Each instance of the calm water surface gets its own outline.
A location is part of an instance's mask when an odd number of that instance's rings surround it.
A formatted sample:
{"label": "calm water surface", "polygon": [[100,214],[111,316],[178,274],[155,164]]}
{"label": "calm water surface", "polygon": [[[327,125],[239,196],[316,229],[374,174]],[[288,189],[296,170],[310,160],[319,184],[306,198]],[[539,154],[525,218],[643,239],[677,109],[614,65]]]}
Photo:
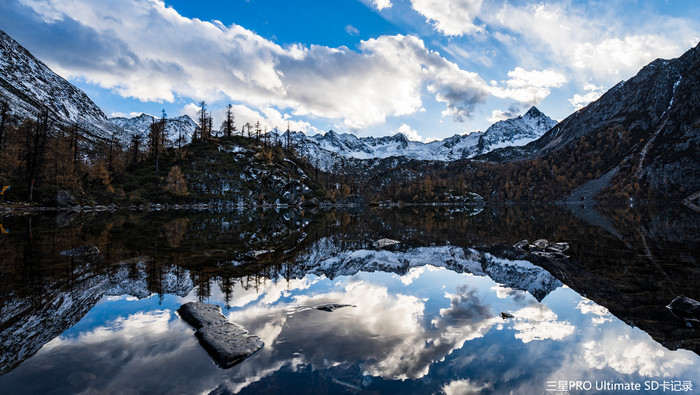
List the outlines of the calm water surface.
{"label": "calm water surface", "polygon": [[[598,393],[596,386],[636,382],[642,389],[628,393],[700,392],[699,323],[676,318],[665,306],[678,294],[699,300],[700,215],[683,207],[597,208],[542,206],[497,206],[480,209],[417,208],[343,211],[277,211],[84,213],[77,215],[17,215],[2,217],[2,284],[0,288],[0,393],[45,393],[503,393],[536,394],[564,388],[570,393]],[[241,364],[225,370],[216,366],[175,312],[182,303],[199,300],[219,305],[227,317],[262,338],[266,346]],[[527,254],[511,246],[521,239],[569,242],[566,259],[548,259]],[[88,244],[96,245],[102,253],[93,259],[61,256],[59,252]],[[384,237],[401,241],[398,245],[378,249],[372,242]],[[329,313],[315,308],[327,302],[350,305]],[[591,391],[569,388],[569,380],[591,386]],[[251,250],[271,250],[252,259]]]}

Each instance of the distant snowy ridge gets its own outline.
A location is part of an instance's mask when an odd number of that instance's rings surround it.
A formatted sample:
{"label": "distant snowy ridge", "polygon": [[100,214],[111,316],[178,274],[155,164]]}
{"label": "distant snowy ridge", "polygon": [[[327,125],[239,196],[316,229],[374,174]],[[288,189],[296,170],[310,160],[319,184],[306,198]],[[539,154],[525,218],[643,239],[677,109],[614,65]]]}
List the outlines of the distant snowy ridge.
{"label": "distant snowy ridge", "polygon": [[[426,143],[409,140],[403,133],[382,137],[358,137],[353,134],[339,134],[334,131],[308,136],[300,132],[291,132],[294,147],[299,154],[309,160],[323,170],[330,171],[343,165],[344,160],[361,160],[397,157],[414,160],[451,161],[471,158],[498,148],[524,145],[539,138],[558,123],[533,107],[522,116],[494,123],[484,132],[476,132],[465,135],[458,134],[443,140]],[[286,133],[281,138],[284,142]]]}
{"label": "distant snowy ridge", "polygon": [[497,282],[512,288],[528,292],[540,301],[553,290],[562,286],[561,282],[544,269],[527,261],[502,259],[491,254],[473,249],[453,246],[437,246],[408,248],[404,250],[393,251],[382,249],[368,249],[364,248],[345,250],[342,245],[347,241],[331,238],[319,239],[308,251],[297,258],[297,272],[292,271],[292,277],[302,278],[310,273],[334,279],[340,276],[352,276],[359,272],[370,272],[379,271],[404,275],[412,269],[430,265],[436,267],[443,267],[458,273],[470,273],[477,276],[488,276]]}
{"label": "distant snowy ridge", "polygon": [[[119,136],[121,141],[128,144],[134,134],[142,139],[140,140],[146,142],[149,133],[151,124],[155,122],[160,122],[160,118],[147,114],[142,114],[136,117],[130,118],[118,117],[108,119],[112,125],[120,129]],[[188,115],[183,115],[178,117],[166,119],[166,146],[178,146],[177,141],[181,139],[181,144],[183,145],[190,142],[197,125]]]}

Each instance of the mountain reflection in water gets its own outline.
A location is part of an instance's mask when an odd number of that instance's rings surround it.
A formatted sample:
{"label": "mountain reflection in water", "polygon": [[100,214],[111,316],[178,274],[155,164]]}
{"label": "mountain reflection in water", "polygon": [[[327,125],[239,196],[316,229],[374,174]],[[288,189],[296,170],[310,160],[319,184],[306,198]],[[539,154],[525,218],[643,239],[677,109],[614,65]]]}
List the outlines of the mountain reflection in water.
{"label": "mountain reflection in water", "polygon": [[[598,209],[598,217],[553,207],[495,206],[479,212],[426,207],[390,210],[340,211],[177,212],[83,214],[75,217],[11,216],[1,221],[11,232],[0,237],[3,252],[0,304],[0,387],[6,393],[78,392],[239,393],[350,392],[367,391],[417,393],[481,391],[486,392],[544,393],[551,380],[606,380],[611,381],[684,380],[700,386],[697,323],[679,320],[664,307],[678,294],[697,299],[699,215],[683,208]],[[248,360],[226,371],[215,367],[188,327],[173,313],[182,303],[197,299],[221,305],[228,317],[262,338],[266,345]],[[518,240],[539,238],[570,243],[569,260],[546,260],[511,247]],[[87,244],[96,245],[102,253],[97,259],[61,257],[58,252]],[[385,236],[403,243],[383,249],[372,247],[372,242]],[[313,307],[329,303],[349,304],[330,313]],[[245,255],[252,250],[273,250],[254,259]],[[603,227],[594,219],[602,216],[608,220]],[[502,311],[514,318],[501,318]]]}

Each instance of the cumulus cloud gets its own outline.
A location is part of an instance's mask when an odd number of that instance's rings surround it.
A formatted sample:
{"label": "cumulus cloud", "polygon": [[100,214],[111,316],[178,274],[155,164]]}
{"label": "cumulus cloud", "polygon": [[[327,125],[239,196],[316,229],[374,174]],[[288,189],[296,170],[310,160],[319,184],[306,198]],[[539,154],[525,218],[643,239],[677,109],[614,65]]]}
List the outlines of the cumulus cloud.
{"label": "cumulus cloud", "polygon": [[492,123],[494,123],[512,118],[512,114],[508,111],[498,110],[493,110],[491,115],[487,120]]}
{"label": "cumulus cloud", "polygon": [[492,387],[488,384],[476,384],[469,380],[456,380],[448,383],[443,386],[442,390],[445,395],[461,395],[476,394],[480,394],[482,390]]}
{"label": "cumulus cloud", "polygon": [[590,103],[597,100],[603,95],[604,91],[604,87],[600,86],[596,86],[587,82],[584,87],[585,94],[575,94],[572,98],[568,100],[571,106],[577,110],[582,108],[586,106]]}
{"label": "cumulus cloud", "polygon": [[562,74],[552,70],[526,70],[521,67],[516,67],[515,69],[508,72],[509,79],[504,82],[506,87],[496,85],[491,87],[491,92],[495,97],[512,99],[526,105],[536,105],[546,98],[551,92],[551,88],[560,87],[567,82],[567,78]]}
{"label": "cumulus cloud", "polygon": [[[391,293],[386,287],[359,280],[351,280],[340,290],[310,295],[297,295],[291,303],[250,306],[244,310],[232,312],[229,316],[232,321],[245,323],[246,328],[262,337],[266,345],[257,355],[255,361],[241,368],[240,376],[262,376],[253,365],[280,366],[288,363],[299,364],[307,363],[318,368],[324,368],[348,361],[364,361],[363,370],[366,374],[391,379],[414,379],[426,376],[432,364],[464,345],[466,341],[482,337],[495,325],[502,322],[480,298],[476,290],[468,286],[460,286],[454,294],[446,295],[450,301],[450,306],[440,311],[427,327],[424,316],[425,302],[414,296]],[[342,303],[355,305],[333,312],[332,320],[326,312],[320,312],[312,307],[326,303]],[[323,339],[323,352],[318,351],[319,339]],[[315,334],[314,338],[308,336],[310,326]],[[295,355],[294,362],[288,359],[291,354]]]}
{"label": "cumulus cloud", "polygon": [[572,53],[573,66],[580,69],[590,71],[596,76],[601,77],[627,75],[634,73],[644,65],[657,58],[666,55],[671,58],[676,55],[680,49],[676,38],[657,36],[659,35],[629,35],[623,38],[614,37],[595,42],[588,42],[578,45]]}
{"label": "cumulus cloud", "polygon": [[392,5],[391,0],[372,0],[372,3],[376,9],[380,11],[383,9],[392,7]]}
{"label": "cumulus cloud", "polygon": [[514,313],[517,320],[513,327],[518,333],[514,336],[524,343],[528,343],[532,341],[549,339],[556,340],[560,340],[574,333],[575,327],[567,321],[558,321],[555,313],[545,305],[541,304],[533,304],[533,305],[523,308]]}
{"label": "cumulus cloud", "polygon": [[491,115],[492,116],[486,119],[490,122],[493,123],[517,117],[522,109],[522,105],[516,104],[511,106],[506,110],[493,110]]}
{"label": "cumulus cloud", "polygon": [[597,326],[602,324],[606,322],[611,322],[612,320],[610,312],[606,308],[595,303],[588,299],[583,298],[577,305],[576,308],[580,310],[582,314],[588,314],[593,315],[592,319],[592,323]]}
{"label": "cumulus cloud", "polygon": [[596,369],[611,368],[622,374],[636,374],[649,377],[666,377],[673,376],[675,372],[693,364],[693,361],[684,350],[670,351],[657,343],[633,339],[626,335],[606,338],[597,341],[589,341],[582,344],[583,357],[590,367]]}
{"label": "cumulus cloud", "polygon": [[[261,333],[267,347],[261,351],[261,358],[285,358],[288,354],[287,343],[277,341],[279,336],[303,344],[308,343],[304,348],[296,345],[296,349],[309,350],[307,354],[298,356],[306,362],[322,367],[350,360],[368,360],[366,369],[374,375],[393,378],[400,376],[418,374],[415,369],[426,372],[431,360],[403,359],[405,353],[424,348],[423,329],[420,324],[425,304],[416,297],[389,293],[387,288],[360,281],[354,281],[347,284],[342,292],[331,292],[310,296],[302,295],[296,296],[292,305],[280,304],[265,307],[261,306],[231,313],[230,318],[237,322],[246,322],[246,327],[254,333]],[[356,306],[334,312],[333,320],[328,320],[327,313],[310,308],[325,303],[344,303]],[[317,336],[323,338],[326,346],[323,353],[316,352],[317,339],[308,337],[308,325],[313,326]]]}
{"label": "cumulus cloud", "polygon": [[[96,4],[87,0],[22,0],[48,35],[61,30],[66,37],[44,49],[50,66],[66,77],[79,77],[125,96],[147,101],[174,101],[179,97],[212,102],[226,99],[258,109],[274,107],[298,115],[340,120],[346,128],[357,129],[384,122],[387,117],[410,114],[421,109],[424,87],[446,106],[446,114],[460,121],[470,117],[475,105],[482,102],[486,96],[485,84],[478,75],[464,71],[435,52],[428,50],[421,39],[414,36],[384,36],[361,42],[358,50],[312,45],[292,45],[283,47],[238,25],[225,26],[219,22],[208,22],[184,17],[160,0],[128,0]],[[381,1],[376,4],[385,8],[391,2]],[[89,57],[83,52],[86,47],[91,49]]]}
{"label": "cumulus cloud", "polygon": [[485,27],[474,24],[474,20],[481,9],[482,4],[482,0],[411,0],[412,8],[432,23],[435,29],[448,36],[459,36],[483,31]]}
{"label": "cumulus cloud", "polygon": [[[539,3],[522,6],[506,3],[495,12],[481,15],[492,28],[503,28],[508,35],[517,34],[520,38],[517,48],[520,57],[528,57],[531,62],[553,62],[561,67],[567,66],[583,80],[594,78],[607,83],[614,83],[630,77],[646,64],[659,57],[670,58],[675,57],[696,44],[699,31],[697,24],[684,19],[651,15],[647,19],[640,14],[636,26],[624,25],[623,16],[617,15],[603,3],[585,8],[570,3]],[[521,50],[524,45],[529,49],[524,54]]]}
{"label": "cumulus cloud", "polygon": [[391,135],[395,134],[400,133],[407,137],[409,140],[421,142],[425,142],[425,138],[420,135],[417,131],[413,129],[408,125],[404,123],[396,130]]}

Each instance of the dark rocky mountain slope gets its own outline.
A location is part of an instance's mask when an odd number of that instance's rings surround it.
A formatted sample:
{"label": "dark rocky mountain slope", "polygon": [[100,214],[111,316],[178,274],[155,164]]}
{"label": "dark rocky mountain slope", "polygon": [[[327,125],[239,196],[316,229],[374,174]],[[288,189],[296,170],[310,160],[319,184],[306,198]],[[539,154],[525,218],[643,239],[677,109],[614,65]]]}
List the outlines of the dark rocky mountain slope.
{"label": "dark rocky mountain slope", "polygon": [[614,194],[616,189],[638,184],[637,189],[652,189],[655,195],[683,198],[700,188],[700,44],[677,59],[667,60],[658,59],[643,68],[636,76],[613,87],[598,100],[568,117],[537,140],[523,147],[512,147],[496,150],[478,158],[496,162],[508,162],[556,156],[557,152],[569,149],[584,149],[593,144],[590,140],[609,134],[617,136],[617,140],[628,140],[621,146],[624,150],[609,152],[593,170],[611,179],[607,192],[603,189],[603,194]]}

